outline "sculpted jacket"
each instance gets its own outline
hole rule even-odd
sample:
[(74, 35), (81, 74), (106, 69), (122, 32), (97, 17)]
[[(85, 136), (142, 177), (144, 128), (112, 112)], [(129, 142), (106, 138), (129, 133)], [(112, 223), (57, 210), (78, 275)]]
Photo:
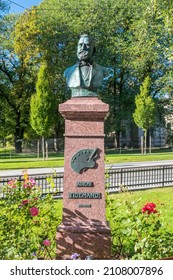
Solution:
[[(89, 86), (86, 86), (83, 82), (81, 76), (80, 70), (79, 63), (77, 63), (74, 65), (66, 69), (64, 73), (64, 76), (66, 79), (67, 84), (72, 91), (72, 96), (96, 96), (97, 94), (97, 88), (101, 86), (104, 78), (107, 76), (108, 76), (108, 69), (104, 67), (97, 64), (98, 63), (92, 62), (94, 63), (90, 66), (87, 67), (91, 67), (91, 73), (89, 79)], [(88, 94), (87, 92), (88, 90)]]

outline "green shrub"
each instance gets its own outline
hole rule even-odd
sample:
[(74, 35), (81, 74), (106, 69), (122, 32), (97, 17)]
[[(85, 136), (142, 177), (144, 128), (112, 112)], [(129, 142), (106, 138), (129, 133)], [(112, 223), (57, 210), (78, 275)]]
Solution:
[(38, 259), (54, 259), (55, 257), (56, 246), (55, 241), (56, 228), (61, 220), (61, 209), (54, 200), (53, 195), (48, 194), (42, 199), (40, 189), (35, 184), (34, 179), (28, 177), (27, 173), (24, 173), (22, 182), (15, 180), (8, 182), (9, 183), (0, 189), (5, 194), (5, 198), (0, 200), (0, 260), (13, 260)]
[(173, 232), (168, 232), (167, 229), (166, 224), (162, 216), (161, 211), (153, 202), (149, 202), (140, 209), (139, 204), (140, 199), (137, 201), (133, 201), (131, 195), (123, 187), (122, 190), (126, 193), (124, 201), (115, 200), (110, 197), (112, 196), (107, 196), (107, 217), (110, 223), (112, 238), (112, 252), (115, 258), (122, 259), (135, 259), (140, 260), (159, 259), (173, 255)]

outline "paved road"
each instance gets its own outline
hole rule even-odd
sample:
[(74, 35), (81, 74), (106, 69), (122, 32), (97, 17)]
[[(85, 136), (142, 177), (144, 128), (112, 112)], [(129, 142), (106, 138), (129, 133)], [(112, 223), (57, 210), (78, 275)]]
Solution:
[(138, 167), (153, 166), (171, 165), (173, 165), (173, 160), (163, 160), (161, 161), (156, 161), (140, 162), (131, 162), (116, 164), (108, 164), (107, 166), (115, 168), (120, 168), (124, 167), (122, 168), (134, 167)]
[[(107, 165), (108, 167), (117, 168), (122, 168), (135, 167), (150, 166), (169, 165), (173, 165), (173, 160), (165, 160), (165, 161), (139, 162), (132, 162), (116, 164), (111, 164)], [(41, 168), (27, 169), (28, 174), (30, 175), (53, 174), (56, 170), (57, 174), (59, 172), (63, 172), (65, 168), (61, 167), (57, 167), (59, 168)], [(13, 170), (1, 170), (0, 173), (0, 177), (17, 176), (23, 175), (22, 174), (23, 169), (17, 169)]]

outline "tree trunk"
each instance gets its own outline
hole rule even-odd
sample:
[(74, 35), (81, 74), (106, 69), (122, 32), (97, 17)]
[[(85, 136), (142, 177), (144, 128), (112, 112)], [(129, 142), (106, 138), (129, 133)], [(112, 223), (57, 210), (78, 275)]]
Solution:
[(152, 142), (151, 135), (149, 135), (149, 153), (151, 153), (152, 149)]
[(54, 138), (54, 151), (57, 152), (58, 150), (58, 139), (56, 138)]
[(46, 160), (48, 160), (48, 141), (45, 141), (46, 154)]
[(147, 148), (147, 130), (144, 130), (144, 154), (146, 154)]
[(39, 158), (40, 151), (39, 153), (40, 148), (39, 150), (40, 141), (38, 139), (37, 144), (37, 156), (38, 160)]
[(19, 111), (16, 117), (16, 122), (14, 135), (15, 139), (14, 140), (15, 152), (17, 153), (21, 153), (22, 151), (22, 142), (24, 134), (24, 129), (21, 125), (20, 121), (21, 119), (21, 115)]
[(42, 137), (42, 149), (43, 161), (45, 160), (45, 140), (43, 135)]
[(60, 123), (60, 121), (56, 124), (55, 128), (55, 132), (54, 145), (54, 151), (57, 152), (58, 152), (60, 148), (59, 145), (59, 139), (62, 138), (63, 138), (64, 130), (64, 126), (65, 128), (64, 123), (64, 119), (62, 123), (62, 120)]
[(119, 148), (120, 146), (120, 132), (118, 131), (116, 131), (114, 142), (115, 148)]
[(14, 143), (15, 148), (15, 152), (18, 153), (22, 153), (22, 140), (20, 139), (16, 139)]
[(145, 153), (144, 152), (144, 148), (143, 150), (144, 147), (144, 143), (143, 138), (145, 137), (141, 136), (141, 154)]

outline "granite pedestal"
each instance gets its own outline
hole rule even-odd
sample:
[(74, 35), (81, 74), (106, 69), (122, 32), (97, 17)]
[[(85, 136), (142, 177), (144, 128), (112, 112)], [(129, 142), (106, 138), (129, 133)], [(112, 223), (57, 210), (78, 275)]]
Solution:
[(59, 111), (65, 119), (65, 154), (63, 200), (63, 217), (62, 224), (58, 227), (56, 236), (57, 246), (57, 259), (69, 259), (72, 253), (79, 253), (84, 260), (86, 256), (91, 255), (96, 259), (109, 259), (111, 252), (111, 240), (110, 229), (106, 222), (105, 207), (105, 177), (104, 154), (104, 121), (109, 109), (108, 105), (99, 100), (97, 97), (74, 97), (59, 106)]

